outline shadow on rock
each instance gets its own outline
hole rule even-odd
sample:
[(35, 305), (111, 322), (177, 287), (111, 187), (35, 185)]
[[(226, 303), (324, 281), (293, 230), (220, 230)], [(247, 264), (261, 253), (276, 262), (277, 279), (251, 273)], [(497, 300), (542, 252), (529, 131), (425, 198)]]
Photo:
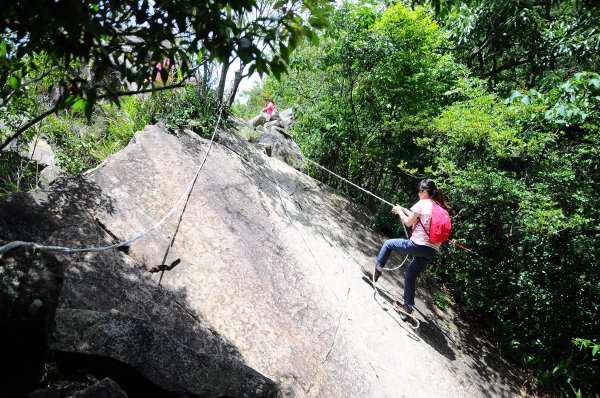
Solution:
[(450, 346), (449, 341), (445, 333), (431, 318), (426, 316), (416, 308), (416, 310), (425, 320), (420, 320), (420, 327), (415, 332), (428, 344), (441, 354), (450, 360), (456, 360), (456, 355), (454, 351)]
[[(63, 339), (51, 347), (55, 353), (60, 351), (75, 354), (108, 357), (123, 362), (156, 384), (163, 383), (158, 387), (180, 394), (202, 395), (210, 391), (211, 396), (238, 394), (233, 385), (252, 392), (249, 396), (264, 397), (271, 396), (276, 386), (273, 382), (244, 365), (239, 350), (208, 325), (204, 319), (187, 305), (187, 296), (185, 290), (174, 292), (161, 288), (143, 267), (121, 251), (110, 250), (97, 253), (63, 254), (64, 281), (58, 306), (63, 315), (60, 321)], [(0, 239), (7, 241), (22, 240), (48, 245), (80, 248), (105, 246), (115, 243), (115, 239), (95, 220), (95, 213), (101, 209), (108, 214), (113, 211), (111, 202), (94, 183), (80, 179), (61, 180), (48, 191), (31, 191), (0, 200)], [(152, 346), (155, 352), (162, 351), (167, 355), (176, 354), (171, 363), (180, 363), (179, 369), (171, 374), (166, 373), (164, 363), (152, 362)], [(88, 340), (90, 327), (104, 337), (93, 344)], [(180, 371), (194, 363), (200, 364), (205, 368), (187, 372)], [(119, 328), (107, 321), (116, 317), (119, 321)], [(203, 381), (203, 376), (222, 374), (220, 379), (213, 377)], [(65, 311), (74, 311), (81, 316), (65, 316)], [(245, 380), (251, 384), (245, 385), (235, 381)], [(65, 334), (73, 338), (65, 339)]]

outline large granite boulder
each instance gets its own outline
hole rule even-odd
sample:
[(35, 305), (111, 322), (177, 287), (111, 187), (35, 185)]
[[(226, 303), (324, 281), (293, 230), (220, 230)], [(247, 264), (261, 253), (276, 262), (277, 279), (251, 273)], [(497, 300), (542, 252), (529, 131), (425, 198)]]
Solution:
[(294, 122), (293, 113), (292, 109), (287, 109), (283, 111), (275, 113), (271, 116), (261, 113), (247, 122), (249, 125), (254, 126), (256, 131), (260, 132), (259, 136), (252, 139), (253, 145), (261, 152), (278, 159), (284, 162), (298, 170), (303, 170), (305, 165), (306, 161), (298, 145), (288, 131)]
[(292, 126), (295, 121), (293, 113), (293, 109), (289, 108), (282, 111), (278, 114), (280, 119), (283, 123), (284, 125), (288, 127), (288, 128)]
[[(402, 294), (402, 275), (384, 274), (378, 296), (362, 277), (358, 265), (372, 261), (385, 237), (370, 230), (366, 212), (333, 190), (276, 159), (264, 155), (234, 132), (220, 130), (201, 169), (209, 142), (185, 130), (178, 137), (157, 126), (147, 126), (127, 147), (79, 179), (59, 180), (51, 189), (0, 199), (0, 240), (27, 240), (78, 247), (109, 245), (148, 230), (178, 204), (170, 218), (139, 240), (119, 250), (65, 255), (65, 277), (60, 309), (94, 311), (106, 326), (116, 313), (120, 322), (133, 322), (134, 327), (122, 335), (123, 351), (111, 346), (108, 330), (92, 353), (106, 352), (122, 362), (126, 351), (132, 350), (133, 364), (141, 362), (131, 345), (144, 344), (136, 328), (153, 331), (153, 339), (170, 339), (179, 343), (176, 358), (183, 358), (189, 347), (197, 364), (185, 364), (190, 370), (209, 356), (226, 362), (229, 369), (240, 369), (239, 380), (255, 372), (277, 383), (279, 397), (367, 397), (518, 396), (516, 377), (494, 365), (498, 361), (491, 348), (480, 340), (471, 346), (455, 322), (434, 309), (425, 291), (417, 292), (417, 306), (422, 325), (416, 333), (398, 318), (387, 303)], [(197, 373), (198, 380), (186, 381), (168, 376), (196, 396), (190, 385), (207, 385), (202, 372)], [(84, 321), (65, 317), (64, 329), (88, 330)], [(86, 335), (72, 336), (76, 347), (86, 347)], [(146, 378), (161, 374), (161, 368), (145, 371)], [(198, 177), (189, 196), (186, 190), (197, 171)]]
[(248, 124), (254, 127), (261, 126), (266, 122), (269, 115), (265, 113), (260, 113), (252, 118), (247, 122)]
[[(330, 189), (276, 160), (264, 156), (234, 133), (219, 131), (219, 144), (214, 144), (181, 218), (175, 217), (142, 240), (129, 246), (128, 253), (134, 260), (144, 263), (149, 259), (162, 260), (167, 252), (180, 260), (179, 266), (154, 276), (167, 291), (185, 292), (187, 304), (197, 313), (209, 320), (228, 341), (234, 341), (241, 355), (250, 366), (276, 381), (289, 396), (304, 396), (307, 390), (328, 396), (339, 396), (344, 392), (352, 396), (366, 396), (370, 388), (368, 365), (361, 356), (359, 348), (349, 343), (348, 332), (336, 335), (344, 314), (335, 302), (346, 294), (339, 284), (333, 291), (326, 281), (285, 211), (293, 211), (298, 222), (305, 223), (316, 209), (297, 214), (295, 200), (307, 207), (322, 194), (323, 214), (347, 225), (367, 224), (368, 220), (361, 210)], [(185, 189), (204, 155), (207, 142), (188, 132), (177, 138), (156, 127), (150, 127), (135, 136), (133, 143), (84, 178), (102, 188), (103, 194), (111, 198), (111, 209), (96, 212), (97, 220), (119, 240), (128, 238), (134, 231), (142, 230), (168, 212)], [(344, 244), (346, 253), (358, 252), (369, 240), (357, 244), (356, 239), (347, 240), (331, 231), (322, 230), (327, 237), (316, 242), (318, 255), (338, 259), (326, 273), (344, 275), (340, 246), (330, 247), (329, 240)], [(338, 368), (333, 373), (328, 370), (331, 365), (322, 362), (328, 356)], [(313, 224), (303, 234), (314, 235)], [(295, 191), (298, 197), (286, 198)]]
[(272, 125), (252, 141), (255, 146), (261, 146), (270, 147), (270, 156), (274, 157), (284, 162), (298, 170), (303, 170), (306, 161), (297, 143), (282, 129), (276, 125)]
[[(172, 292), (159, 286), (142, 263), (137, 262), (123, 251), (112, 250), (100, 253), (66, 254), (63, 258), (65, 272), (60, 307), (96, 311), (103, 313), (119, 313), (151, 324), (177, 342), (202, 356), (205, 365), (214, 357), (214, 363), (230, 363), (232, 369), (246, 368), (237, 348), (225, 339), (188, 305), (185, 291)], [(76, 247), (106, 246), (114, 242), (114, 238), (94, 216), (94, 212), (114, 213), (118, 207), (117, 200), (106, 197), (98, 186), (83, 179), (63, 179), (54, 184), (51, 189), (21, 194), (0, 201), (0, 236), (7, 240), (22, 240)], [(11, 381), (17, 382), (23, 390), (28, 390), (40, 383), (44, 365), (45, 351), (41, 350), (41, 341), (47, 342), (38, 337), (34, 353), (38, 356), (24, 355), (8, 362), (2, 361), (3, 367), (1, 375), (6, 376), (7, 384), (16, 371), (20, 375)], [(10, 324), (3, 324), (4, 341), (18, 341), (11, 337), (27, 328), (29, 335), (48, 336), (51, 329), (38, 323), (29, 322), (23, 327), (14, 327)], [(213, 391), (229, 391), (233, 378), (205, 380), (206, 374), (194, 373), (189, 376), (196, 383), (212, 383)], [(127, 337), (129, 348), (142, 347), (146, 344), (141, 334), (130, 333)], [(146, 373), (151, 365), (162, 369), (165, 363), (147, 362)], [(48, 257), (44, 250), (37, 250), (37, 256)], [(262, 396), (269, 397), (272, 393), (265, 387)], [(28, 267), (26, 262), (18, 259), (17, 264)], [(22, 356), (24, 365), (20, 367), (16, 366)], [(10, 391), (5, 383), (0, 391)], [(11, 291), (3, 284), (2, 293)], [(8, 303), (7, 307), (20, 309), (14, 304)], [(17, 248), (3, 255), (3, 261), (11, 253)], [(15, 349), (21, 349), (23, 344), (15, 344)], [(11, 351), (6, 350), (6, 358), (10, 358)], [(37, 308), (37, 300), (29, 306)], [(60, 351), (65, 350), (57, 346), (51, 348)], [(66, 327), (76, 327), (74, 323)], [(26, 270), (22, 273), (32, 273)]]

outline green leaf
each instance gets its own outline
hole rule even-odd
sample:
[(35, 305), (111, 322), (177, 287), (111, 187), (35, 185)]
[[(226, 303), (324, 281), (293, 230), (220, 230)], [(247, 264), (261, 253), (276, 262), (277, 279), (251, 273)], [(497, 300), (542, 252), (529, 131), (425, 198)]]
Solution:
[(71, 113), (74, 114), (80, 109), (85, 106), (87, 102), (85, 99), (81, 98), (78, 98), (73, 104), (71, 108)]
[(18, 91), (20, 87), (20, 80), (19, 78), (15, 76), (11, 76), (9, 79), (9, 82), (14, 91)]
[(516, 98), (522, 98), (523, 96), (522, 92), (518, 90), (513, 90), (510, 95), (508, 99), (507, 97), (506, 103), (509, 104), (513, 102)]
[(307, 28), (305, 31), (305, 32), (309, 38), (312, 44), (316, 46), (319, 44), (319, 36), (313, 31)]
[(289, 50), (287, 46), (284, 45), (286, 44), (281, 43), (280, 46), (280, 54), (283, 60), (287, 62), (289, 62)]
[(325, 27), (326, 27), (326, 22), (324, 22), (324, 19), (315, 16), (311, 16), (309, 19), (309, 22), (311, 26), (317, 29), (321, 29)]

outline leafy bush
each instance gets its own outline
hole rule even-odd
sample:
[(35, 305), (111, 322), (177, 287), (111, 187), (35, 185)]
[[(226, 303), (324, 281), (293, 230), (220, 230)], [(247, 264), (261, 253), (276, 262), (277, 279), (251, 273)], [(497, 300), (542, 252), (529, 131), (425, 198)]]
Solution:
[(576, 351), (572, 341), (593, 340), (600, 329), (600, 270), (595, 265), (600, 259), (598, 219), (600, 215), (600, 198), (597, 193), (600, 177), (597, 168), (600, 134), (596, 75), (576, 75), (573, 79), (544, 94), (515, 95), (506, 105), (475, 82), (464, 82), (459, 91), (463, 100), (449, 107), (432, 122), (429, 134), (418, 142), (430, 150), (436, 162), (435, 174), (444, 185), (454, 207), (457, 240), (477, 251), (480, 257), (458, 252), (444, 258), (437, 274), (461, 289), (464, 307), (482, 315), (504, 341), (507, 349), (521, 364), (535, 369), (541, 383), (555, 382), (561, 384), (566, 394), (578, 391), (587, 396), (599, 392), (597, 358)]
[(434, 294), (433, 301), (436, 306), (442, 310), (445, 310), (447, 306), (451, 303), (451, 299), (446, 295), (444, 293), (438, 292), (434, 292)]
[(155, 93), (150, 99), (150, 101), (147, 105), (153, 110), (148, 113), (153, 122), (163, 122), (170, 130), (178, 130), (182, 128), (189, 128), (201, 135), (211, 134), (218, 117), (218, 113), (221, 108), (212, 91), (203, 92), (200, 86), (189, 85), (180, 89)]
[(56, 152), (59, 163), (69, 175), (76, 175), (97, 165), (104, 159), (125, 147), (129, 142), (135, 132), (142, 129), (146, 125), (145, 107), (147, 106), (145, 101), (137, 96), (121, 100), (121, 109), (112, 103), (101, 103), (98, 111), (89, 120), (79, 112), (62, 112), (58, 115), (51, 115), (39, 124), (39, 133), (52, 144)]
[(55, 151), (56, 156), (61, 167), (65, 169), (68, 174), (75, 175), (95, 166), (98, 160), (90, 156), (97, 143), (96, 140), (98, 133), (95, 129), (95, 125), (86, 125), (86, 118), (74, 116), (67, 112), (63, 112), (62, 114), (49, 116), (39, 126), (40, 135), (49, 141)]
[(14, 151), (5, 151), (0, 154), (0, 197), (14, 194), (15, 193), (32, 189), (37, 186), (38, 178), (38, 170), (36, 162), (29, 161), (20, 156)]

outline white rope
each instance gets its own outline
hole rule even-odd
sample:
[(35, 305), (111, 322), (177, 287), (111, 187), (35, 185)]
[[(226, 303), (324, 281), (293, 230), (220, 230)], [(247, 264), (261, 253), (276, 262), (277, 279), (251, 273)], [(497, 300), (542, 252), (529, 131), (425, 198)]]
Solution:
[[(373, 265), (374, 269), (372, 273), (372, 277), (371, 282), (374, 288), (374, 299), (380, 307), (384, 308), (384, 304), (381, 303), (388, 301), (383, 301), (377, 300), (382, 298), (379, 292), (379, 283), (375, 279), (375, 271), (377, 268)], [(414, 325), (408, 321), (407, 323), (411, 328), (415, 330), (420, 327), (420, 321), (410, 313), (407, 312), (402, 309), (396, 308), (393, 304), (392, 307), (396, 312), (400, 311), (405, 315), (411, 318), (415, 323)], [(399, 268), (405, 263), (409, 256), (408, 254), (399, 266), (389, 270), (394, 270)]]
[[(271, 166), (267, 161), (267, 165), (271, 173), (274, 182), (276, 186), (283, 210), (292, 225), (301, 237), (319, 270), (325, 279), (325, 274), (316, 256), (299, 228), (294, 222), (292, 218), (288, 212), (280, 192), (282, 190)], [(366, 351), (361, 347), (363, 354), (373, 371), (383, 393), (386, 398), (388, 397), (387, 393), (382, 383), (379, 375), (372, 361)], [(352, 333), (356, 333), (353, 327), (352, 319), (347, 311), (348, 300), (346, 299), (343, 313), (351, 326), (350, 329)], [(331, 291), (332, 295), (336, 299), (338, 303), (342, 304), (342, 300), (328, 283), (326, 283), (327, 288)], [(334, 336), (334, 340), (330, 349), (333, 349), (333, 343), (334, 345), (337, 334), (337, 328), (336, 330), (336, 336)], [(325, 359), (326, 362), (329, 353), (328, 353)]]
[[(311, 160), (306, 158), (308, 162), (320, 168), (334, 176), (342, 180), (360, 190), (388, 205), (394, 207), (394, 204), (357, 185), (345, 178)], [(375, 300), (383, 309), (383, 304), (377, 299), (382, 297), (379, 292), (378, 284), (375, 280), (375, 275), (377, 269), (373, 263), (372, 281), (371, 279), (375, 292)], [(413, 319), (416, 325), (408, 323), (411, 328), (416, 329), (420, 326), (420, 321), (411, 314), (401, 309), (394, 308), (394, 310), (399, 311)], [(403, 261), (397, 267), (389, 268), (379, 267), (380, 270), (384, 270), (388, 272), (394, 271), (402, 267), (408, 259), (409, 255), (406, 255)], [(406, 229), (406, 225), (401, 221), (406, 237), (408, 238), (408, 234)]]
[(385, 200), (385, 199), (379, 197), (367, 190), (355, 184), (343, 177), (333, 172), (313, 161), (307, 158), (306, 159), (307, 161), (311, 163), (340, 179), (344, 181), (362, 191), (391, 206), (394, 207), (395, 205), (390, 202)]
[(16, 247), (22, 247), (31, 248), (35, 250), (43, 250), (56, 252), (69, 253), (94, 252), (101, 252), (127, 246), (140, 239), (154, 230), (164, 223), (175, 211), (181, 202), (192, 190), (196, 180), (205, 163), (218, 129), (222, 114), (223, 106), (221, 103), (218, 113), (218, 117), (211, 138), (210, 142), (204, 157), (197, 170), (186, 189), (168, 213), (156, 223), (146, 230), (135, 235), (131, 238), (125, 241), (107, 246), (103, 246), (82, 248), (74, 248), (59, 246), (51, 246), (39, 244), (34, 242), (14, 241), (0, 247), (0, 254), (4, 253)]
[[(338, 178), (360, 190), (377, 199), (384, 203), (394, 207), (395, 205), (388, 201), (359, 186), (356, 184), (330, 170), (319, 164), (307, 158), (305, 158), (308, 162), (320, 168)], [(406, 236), (408, 237), (408, 235), (405, 224), (402, 223), (403, 228)]]

